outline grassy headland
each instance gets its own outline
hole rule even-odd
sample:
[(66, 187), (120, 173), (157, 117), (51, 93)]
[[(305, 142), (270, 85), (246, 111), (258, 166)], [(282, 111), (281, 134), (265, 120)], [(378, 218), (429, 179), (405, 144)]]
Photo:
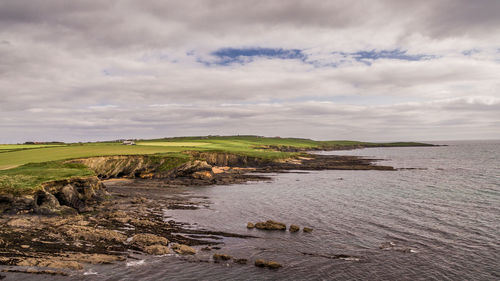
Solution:
[(65, 163), (65, 160), (102, 156), (127, 155), (150, 155), (157, 159), (163, 159), (162, 165), (164, 169), (170, 169), (188, 160), (189, 156), (181, 152), (188, 151), (221, 152), (267, 159), (277, 159), (293, 157), (300, 151), (328, 149), (345, 149), (367, 147), (429, 146), (426, 144), (409, 142), (393, 143), (378, 143), (347, 141), (316, 141), (308, 139), (292, 138), (272, 138), (253, 136), (209, 136), (205, 137), (181, 137), (147, 140), (137, 140), (135, 145), (123, 145), (119, 142), (86, 143), (47, 145), (0, 145), (0, 193), (21, 193), (35, 189), (44, 182), (74, 177), (89, 176), (94, 174), (89, 168), (80, 164)]

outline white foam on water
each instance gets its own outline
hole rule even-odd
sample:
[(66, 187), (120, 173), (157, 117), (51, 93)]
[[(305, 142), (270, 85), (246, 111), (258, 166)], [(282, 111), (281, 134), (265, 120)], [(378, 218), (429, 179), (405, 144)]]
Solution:
[(94, 271), (91, 269), (83, 273), (83, 275), (97, 275), (98, 273)]
[(126, 263), (126, 265), (127, 267), (132, 266), (136, 266), (143, 265), (145, 262), (145, 260), (139, 260), (135, 261), (130, 261)]

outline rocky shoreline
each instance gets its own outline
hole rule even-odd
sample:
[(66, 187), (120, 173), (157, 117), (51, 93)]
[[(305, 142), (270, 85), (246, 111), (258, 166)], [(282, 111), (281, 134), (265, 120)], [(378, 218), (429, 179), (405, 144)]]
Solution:
[[(161, 255), (174, 252), (180, 255), (195, 255), (200, 245), (205, 250), (217, 249), (220, 240), (225, 237), (253, 238), (249, 236), (230, 233), (194, 229), (187, 224), (165, 219), (165, 213), (170, 209), (197, 209), (201, 202), (176, 195), (176, 186), (191, 186), (223, 185), (271, 179), (261, 174), (301, 170), (395, 170), (391, 167), (373, 165), (374, 160), (350, 156), (334, 156), (307, 154), (297, 158), (274, 161), (222, 153), (195, 152), (190, 155), (195, 159), (168, 171), (156, 172), (155, 163), (148, 162), (146, 157), (134, 156), (133, 161), (122, 156), (89, 158), (78, 160), (92, 168), (100, 177), (80, 178), (47, 183), (39, 190), (33, 194), (21, 196), (0, 195), (0, 271), (67, 275), (93, 264), (105, 264), (118, 262), (133, 258), (135, 253)], [(110, 178), (129, 178), (125, 180), (103, 180)], [(134, 184), (137, 180), (142, 181), (141, 188)]]

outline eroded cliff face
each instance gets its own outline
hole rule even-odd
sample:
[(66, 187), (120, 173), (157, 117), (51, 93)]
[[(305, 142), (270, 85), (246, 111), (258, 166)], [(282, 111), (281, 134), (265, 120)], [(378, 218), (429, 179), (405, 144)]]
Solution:
[(160, 171), (167, 160), (167, 158), (153, 157), (138, 155), (134, 155), (130, 156), (106, 156), (72, 160), (70, 162), (83, 164), (93, 170), (99, 178), (104, 179), (125, 177), (123, 178), (134, 178), (138, 177), (145, 178), (159, 177), (161, 172), (162, 173), (166, 171)]
[(259, 167), (271, 165), (275, 162), (271, 160), (247, 156), (220, 152), (209, 152), (191, 151), (187, 153), (193, 157), (199, 159), (206, 161), (209, 164), (215, 166), (245, 167)]

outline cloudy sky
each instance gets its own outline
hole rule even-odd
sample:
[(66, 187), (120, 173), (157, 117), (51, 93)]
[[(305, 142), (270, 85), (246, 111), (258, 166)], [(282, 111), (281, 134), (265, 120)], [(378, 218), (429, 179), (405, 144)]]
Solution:
[(148, 0), (134, 1), (0, 0), (0, 143), (59, 140), (80, 141), (214, 134), (248, 134), (304, 137), (318, 139), (405, 140), (500, 139), (500, 0), (341, 1), (299, 0), (191, 1)]

